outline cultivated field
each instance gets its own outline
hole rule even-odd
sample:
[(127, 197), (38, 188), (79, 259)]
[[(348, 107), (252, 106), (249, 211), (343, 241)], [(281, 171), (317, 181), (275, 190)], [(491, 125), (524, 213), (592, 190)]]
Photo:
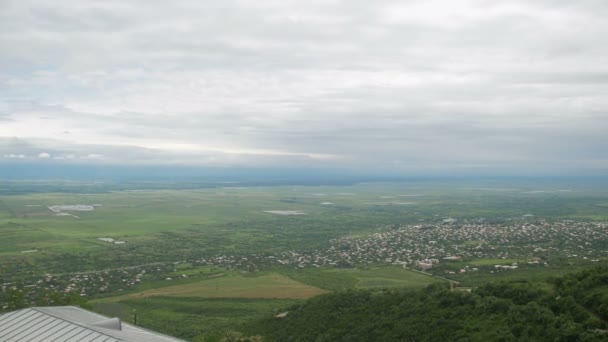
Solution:
[[(511, 187), (472, 187), (466, 184), (449, 184), (400, 183), (396, 184), (365, 184), (341, 187), (234, 187), (187, 190), (124, 191), (86, 194), (62, 193), (31, 193), (20, 195), (0, 195), (0, 253), (18, 254), (22, 251), (37, 250), (44, 252), (114, 252), (97, 238), (104, 237), (119, 239), (135, 245), (183, 237), (209, 243), (197, 245), (207, 249), (249, 251), (264, 249), (279, 250), (292, 247), (314, 247), (325, 243), (329, 238), (370, 231), (381, 224), (424, 222), (443, 217), (464, 218), (486, 217), (519, 218), (523, 216), (586, 219), (608, 219), (608, 210), (605, 205), (608, 193), (599, 189), (581, 185), (566, 192), (556, 186), (519, 184)], [(59, 216), (50, 208), (60, 208), (65, 216)], [(86, 208), (95, 210), (65, 211), (70, 208)], [(402, 198), (415, 198), (415, 201), (401, 202)]]
[(105, 299), (103, 301), (115, 302), (130, 299), (140, 299), (157, 296), (172, 297), (226, 298), (262, 298), (285, 299), (304, 299), (319, 295), (328, 292), (324, 290), (298, 282), (278, 274), (270, 274), (245, 277), (231, 274), (207, 279), (192, 283), (163, 287)]
[(132, 322), (134, 309), (138, 314), (138, 323), (185, 338), (203, 334), (210, 340), (217, 340), (225, 331), (238, 329), (252, 320), (275, 315), (308, 298), (330, 292), (358, 288), (378, 289), (383, 288), (408, 288), (423, 287), (432, 283), (443, 281), (433, 277), (391, 266), (383, 266), (361, 269), (321, 269), (281, 270), (283, 274), (271, 273), (244, 275), (231, 272), (208, 276), (209, 268), (201, 269), (197, 268), (178, 271), (196, 275), (200, 270), (205, 278), (201, 280), (185, 279), (185, 284), (163, 286), (162, 282), (154, 284), (155, 288), (123, 295), (98, 299), (93, 301), (95, 310), (108, 315), (122, 317), (124, 321)]
[[(566, 189), (562, 185), (526, 183), (506, 184), (404, 182), (393, 184), (366, 184), (340, 186), (213, 187), (175, 190), (168, 186), (154, 184), (155, 190), (115, 191), (122, 185), (112, 185), (111, 192), (96, 184), (88, 194), (75, 187), (57, 187), (52, 191), (38, 191), (40, 185), (0, 184), (0, 189), (10, 188), (10, 192), (0, 191), (0, 283), (28, 284), (31, 294), (40, 287), (51, 288), (92, 301), (96, 310), (131, 321), (135, 309), (142, 326), (187, 338), (203, 334), (206, 340), (219, 340), (225, 329), (235, 329), (252, 319), (273, 315), (308, 298), (325, 293), (352, 289), (417, 288), (445, 280), (404, 269), (397, 260), (368, 262), (364, 256), (389, 246), (382, 241), (367, 238), (376, 234), (389, 236), (403, 226), (440, 227), (448, 236), (452, 233), (441, 222), (454, 220), (497, 225), (532, 222), (540, 218), (548, 221), (567, 220), (583, 222), (608, 220), (608, 185), (573, 184)], [(550, 266), (523, 267), (514, 272), (491, 273), (494, 264), (513, 262), (527, 263), (528, 258), (503, 257), (486, 252), (487, 257), (441, 263), (433, 272), (473, 286), (489, 279), (533, 279), (562, 273), (569, 269), (593, 264), (592, 258), (570, 258), (548, 253)], [(396, 249), (421, 249), (431, 242), (408, 234), (408, 246), (392, 245)], [(351, 253), (361, 247), (361, 254), (352, 253), (356, 264), (332, 262), (335, 255)], [(316, 265), (315, 256), (331, 247), (335, 248), (328, 258)], [(465, 238), (460, 243), (465, 248), (480, 244), (479, 239)], [(484, 272), (458, 273), (466, 267), (485, 268)], [(358, 240), (347, 246), (338, 242), (346, 237)], [(603, 249), (600, 244), (588, 248)]]
[(121, 302), (111, 302), (95, 303), (93, 307), (96, 311), (114, 317), (119, 317), (126, 322), (133, 322), (133, 314), (137, 312), (138, 324), (145, 327), (150, 327), (168, 334), (190, 340), (196, 336), (204, 336), (204, 341), (220, 341), (227, 331), (238, 331), (246, 324), (256, 319), (275, 316), (282, 309), (301, 302), (303, 300), (285, 299), (239, 299), (187, 297), (150, 297), (143, 300), (128, 300)]
[(433, 283), (444, 281), (437, 278), (417, 272), (404, 269), (398, 266), (375, 266), (377, 267), (355, 268), (308, 269), (293, 271), (287, 271), (284, 273), (301, 282), (332, 291), (342, 291), (355, 288), (366, 288), (370, 289), (385, 288), (408, 288), (423, 287)]

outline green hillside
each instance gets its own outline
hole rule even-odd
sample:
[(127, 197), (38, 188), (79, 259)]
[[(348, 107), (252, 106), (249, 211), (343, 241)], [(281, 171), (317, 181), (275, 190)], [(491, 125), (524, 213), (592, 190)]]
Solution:
[(262, 335), (265, 341), (589, 341), (608, 341), (607, 331), (608, 305), (607, 287), (608, 281), (608, 266), (603, 266), (542, 282), (491, 282), (469, 291), (456, 289), (451, 291), (443, 284), (433, 284), (422, 290), (387, 290), (380, 292), (365, 290), (354, 290), (320, 296), (286, 309), (288, 315), (282, 318), (270, 317), (251, 325), (248, 335)]

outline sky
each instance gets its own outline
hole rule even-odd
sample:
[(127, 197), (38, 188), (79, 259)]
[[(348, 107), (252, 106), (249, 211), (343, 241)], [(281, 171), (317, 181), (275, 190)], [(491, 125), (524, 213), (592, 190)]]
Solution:
[(608, 174), (608, 3), (604, 0), (467, 1), (463, 0), (437, 1), (297, 1), (105, 0), (93, 1), (71, 0), (38, 1), (26, 0), (0, 0), (0, 165), (23, 162), (129, 165), (185, 165), (207, 167), (255, 167), (336, 168), (407, 173)]

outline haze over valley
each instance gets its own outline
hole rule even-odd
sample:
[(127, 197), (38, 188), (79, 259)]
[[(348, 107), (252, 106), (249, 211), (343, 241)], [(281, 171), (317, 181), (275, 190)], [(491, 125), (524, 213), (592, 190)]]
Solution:
[[(570, 1), (552, 0), (495, 2), (486, 0), (424, 1), (152, 1), (0, 0), (0, 341), (74, 341), (99, 333), (132, 342), (137, 330), (161, 340), (218, 341), (606, 341), (608, 327), (608, 46), (602, 43), (608, 33), (608, 2), (592, 0)], [(88, 321), (63, 323), (78, 325), (67, 333), (37, 331), (60, 317)]]

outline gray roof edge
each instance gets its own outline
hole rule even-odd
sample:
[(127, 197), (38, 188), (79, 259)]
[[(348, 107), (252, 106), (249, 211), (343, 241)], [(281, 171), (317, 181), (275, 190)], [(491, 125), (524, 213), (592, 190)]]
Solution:
[[(87, 324), (85, 325), (71, 321), (65, 319), (49, 313), (44, 310), (39, 310), (37, 309), (54, 308), (72, 308), (84, 311), (85, 312), (103, 317), (107, 319), (112, 318), (95, 312), (90, 311), (77, 306), (52, 306), (50, 307), (33, 307), (29, 308), (37, 311), (71, 323), (78, 325), (87, 329), (96, 331), (106, 336), (110, 337), (114, 339), (120, 340), (120, 338), (108, 334), (108, 333), (96, 329), (95, 330), (96, 326)], [(140, 330), (147, 333), (167, 338), (179, 342), (188, 342), (185, 340), (179, 339), (175, 337), (161, 333), (138, 326), (133, 325), (125, 322), (121, 322), (122, 325), (131, 328), (135, 330)]]
[(171, 339), (172, 339), (179, 342), (187, 342), (186, 340), (180, 339), (173, 336), (167, 335), (159, 332), (144, 328), (140, 326), (136, 326), (125, 322), (123, 320), (122, 324), (123, 326), (127, 326), (131, 328), (136, 328), (148, 333), (157, 335)]
[[(47, 312), (46, 311), (38, 310), (40, 308), (46, 308), (44, 307), (31, 307), (25, 309), (31, 309), (41, 313), (45, 315), (48, 315), (58, 319), (81, 327), (85, 329), (94, 331), (109, 338), (120, 341), (120, 339), (113, 336), (107, 334), (101, 331), (96, 330), (86, 325), (68, 320), (65, 319)], [(54, 306), (57, 307), (69, 307), (79, 309), (81, 310), (88, 311), (79, 307), (73, 306)], [(48, 308), (52, 308), (54, 307), (50, 307)]]

